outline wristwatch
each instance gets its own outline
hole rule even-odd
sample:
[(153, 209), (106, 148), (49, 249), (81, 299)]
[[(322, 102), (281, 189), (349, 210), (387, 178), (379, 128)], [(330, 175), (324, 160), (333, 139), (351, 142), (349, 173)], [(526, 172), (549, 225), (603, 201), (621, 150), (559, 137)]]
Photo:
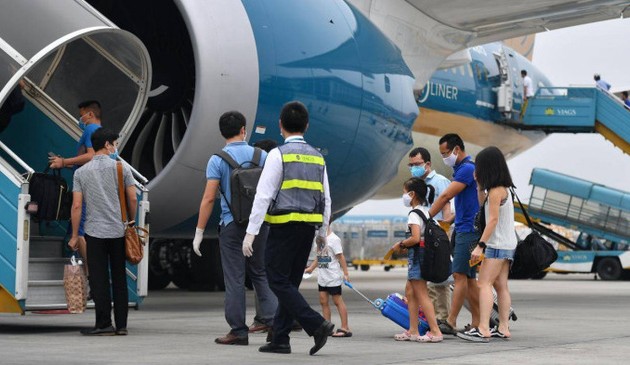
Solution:
[(479, 244), (477, 245), (483, 249), (487, 248), (486, 247), (486, 243), (482, 241), (480, 241), (477, 243)]

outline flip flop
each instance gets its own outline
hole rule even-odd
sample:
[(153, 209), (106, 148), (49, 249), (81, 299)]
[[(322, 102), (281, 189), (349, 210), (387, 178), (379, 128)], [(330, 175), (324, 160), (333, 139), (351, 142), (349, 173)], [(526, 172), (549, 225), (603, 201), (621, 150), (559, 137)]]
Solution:
[(498, 338), (506, 340), (510, 340), (511, 338), (510, 336), (506, 336), (506, 335), (499, 331), (497, 327), (493, 327), (490, 331), (491, 335), (491, 337), (496, 338)]
[(352, 337), (352, 332), (342, 329), (337, 329), (337, 330), (333, 335), (332, 333), (332, 337)]

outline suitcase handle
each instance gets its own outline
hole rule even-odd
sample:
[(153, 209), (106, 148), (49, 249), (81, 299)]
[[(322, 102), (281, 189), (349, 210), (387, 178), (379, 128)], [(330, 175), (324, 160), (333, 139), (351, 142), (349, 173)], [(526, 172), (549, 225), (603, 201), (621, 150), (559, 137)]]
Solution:
[(378, 299), (376, 301), (372, 301), (352, 285), (349, 281), (345, 280), (344, 279), (344, 284), (353, 290), (371, 304), (376, 308), (379, 310), (382, 304), (382, 300)]

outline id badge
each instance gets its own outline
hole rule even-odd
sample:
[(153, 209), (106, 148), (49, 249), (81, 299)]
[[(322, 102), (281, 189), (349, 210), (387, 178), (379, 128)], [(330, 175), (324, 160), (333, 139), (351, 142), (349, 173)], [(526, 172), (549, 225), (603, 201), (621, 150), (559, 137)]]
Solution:
[(321, 268), (328, 268), (328, 267), (331, 262), (331, 257), (329, 256), (317, 256), (318, 263), (318, 267)]

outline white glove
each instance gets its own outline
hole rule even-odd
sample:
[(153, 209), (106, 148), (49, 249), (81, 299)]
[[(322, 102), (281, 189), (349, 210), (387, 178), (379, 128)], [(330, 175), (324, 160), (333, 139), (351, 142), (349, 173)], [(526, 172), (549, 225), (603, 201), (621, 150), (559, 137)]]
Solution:
[(197, 228), (196, 227), (195, 234), (193, 241), (193, 249), (195, 253), (199, 256), (203, 256), (202, 255), (200, 251), (200, 245), (203, 239), (203, 237), (204, 229)]
[(247, 233), (243, 241), (242, 248), (243, 255), (247, 257), (251, 257), (253, 254), (253, 243), (256, 236), (252, 234)]
[(326, 236), (322, 236), (318, 235), (316, 237), (316, 241), (317, 247), (319, 252), (323, 252), (324, 248), (325, 248), (327, 243), (327, 239)]

